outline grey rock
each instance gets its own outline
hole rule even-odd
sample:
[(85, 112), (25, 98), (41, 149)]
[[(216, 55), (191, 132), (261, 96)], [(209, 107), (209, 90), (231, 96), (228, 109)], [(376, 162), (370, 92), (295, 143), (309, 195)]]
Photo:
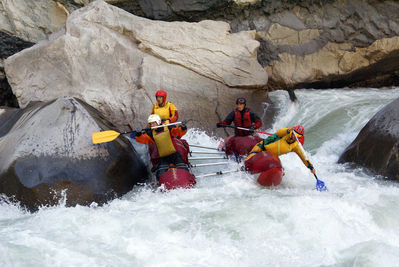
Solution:
[(354, 141), (349, 145), (341, 156), (339, 160), (340, 163), (349, 162), (353, 162), (370, 169), (381, 175), (385, 176), (391, 179), (399, 180), (399, 98), (398, 98), (378, 112), (366, 125), (360, 132)]
[(89, 205), (93, 202), (102, 203), (126, 193), (132, 189), (134, 185), (146, 181), (149, 175), (144, 164), (126, 138), (120, 137), (111, 142), (93, 145), (90, 134), (104, 130), (116, 130), (99, 112), (82, 101), (74, 98), (65, 97), (45, 103), (40, 102), (34, 103), (23, 109), (6, 110), (0, 117), (0, 193), (12, 198), (32, 211), (43, 205), (56, 205), (62, 197), (66, 198), (66, 205)]
[[(97, 1), (72, 13), (68, 18), (66, 26), (63, 30), (50, 36), (48, 41), (42, 42), (11, 57), (6, 60), (6, 74), (22, 108), (34, 100), (49, 100), (65, 95), (78, 97), (98, 109), (110, 120), (122, 129), (130, 129), (139, 124), (144, 126), (155, 100), (155, 92), (161, 88), (168, 92), (168, 99), (176, 105), (182, 118), (194, 120), (190, 126), (202, 127), (211, 131), (214, 127), (214, 122), (219, 120), (219, 113), (224, 115), (234, 103), (236, 97), (241, 96), (251, 98), (256, 89), (262, 89), (267, 83), (267, 74), (256, 60), (256, 51), (259, 45), (254, 32), (243, 32), (231, 34), (227, 22), (204, 21), (197, 23), (153, 21), (135, 16), (101, 1)], [(258, 98), (252, 106), (257, 112), (261, 111), (262, 103), (268, 96), (264, 90), (263, 96)]]

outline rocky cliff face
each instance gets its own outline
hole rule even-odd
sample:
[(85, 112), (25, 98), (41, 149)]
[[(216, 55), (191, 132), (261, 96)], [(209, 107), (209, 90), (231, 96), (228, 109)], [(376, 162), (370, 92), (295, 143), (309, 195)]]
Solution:
[[(199, 21), (203, 19), (221, 20), (229, 22), (234, 33), (243, 30), (256, 30), (258, 39), (261, 44), (258, 54), (258, 60), (266, 69), (269, 75), (269, 86), (275, 88), (293, 88), (306, 87), (323, 88), (353, 86), (381, 86), (399, 84), (398, 61), (397, 55), (399, 50), (397, 39), (390, 39), (399, 35), (399, 5), (398, 1), (352, 0), (336, 1), (330, 0), (312, 1), (308, 0), (298, 1), (279, 1), (261, 0), (255, 1), (212, 0), (208, 1), (194, 0), (184, 0), (176, 1), (156, 0), (138, 1), (120, 1), (115, 4), (133, 13), (156, 19), (171, 20)], [(375, 55), (373, 51), (376, 47), (385, 55)]]
[(186, 119), (194, 119), (192, 125), (212, 130), (216, 121), (229, 112), (238, 96), (247, 97), (252, 108), (262, 115), (262, 102), (266, 100), (266, 91), (259, 90), (267, 84), (267, 73), (257, 61), (256, 54), (259, 42), (255, 40), (255, 32), (243, 32), (231, 34), (229, 25), (225, 22), (205, 21), (197, 23), (153, 21), (135, 16), (102, 1), (97, 1), (84, 8), (77, 10), (69, 16), (65, 27), (47, 40), (8, 58), (5, 65), (8, 79), (21, 107), (25, 107), (31, 100), (49, 100), (65, 95), (78, 97), (97, 108), (121, 128), (134, 128), (137, 122), (145, 122), (155, 100), (155, 91), (161, 89), (168, 91), (168, 99), (175, 103)]

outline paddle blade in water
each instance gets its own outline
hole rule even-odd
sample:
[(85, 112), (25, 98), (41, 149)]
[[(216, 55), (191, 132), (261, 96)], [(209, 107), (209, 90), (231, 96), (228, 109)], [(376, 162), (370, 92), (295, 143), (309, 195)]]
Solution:
[(317, 180), (316, 185), (316, 189), (321, 192), (323, 191), (327, 191), (327, 187), (326, 187), (324, 182), (318, 179)]
[(92, 138), (93, 144), (103, 143), (112, 141), (116, 139), (116, 138), (121, 134), (115, 131), (109, 130), (108, 131), (104, 131), (95, 133), (92, 134)]

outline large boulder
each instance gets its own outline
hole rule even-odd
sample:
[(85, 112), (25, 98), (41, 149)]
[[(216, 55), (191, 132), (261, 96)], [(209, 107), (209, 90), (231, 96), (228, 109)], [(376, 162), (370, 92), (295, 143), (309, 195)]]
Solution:
[[(379, 39), (369, 46), (364, 48), (356, 48), (349, 43), (328, 43), (321, 49), (315, 53), (301, 56), (295, 54), (285, 53), (279, 54), (279, 60), (272, 61), (266, 68), (269, 74), (271, 83), (276, 86), (285, 88), (302, 87), (315, 87), (330, 88), (343, 87), (347, 85), (362, 85), (367, 86), (371, 84), (376, 84), (378, 77), (389, 75), (399, 76), (399, 37)], [(277, 42), (284, 42), (281, 38)]]
[(124, 194), (132, 189), (135, 184), (143, 182), (148, 178), (148, 173), (144, 163), (140, 160), (139, 156), (126, 138), (120, 137), (111, 142), (93, 145), (90, 134), (103, 130), (115, 129), (99, 112), (79, 99), (65, 97), (45, 103), (41, 102), (33, 103), (23, 109), (16, 109), (0, 110), (0, 193), (13, 198), (30, 210), (35, 210), (42, 205), (53, 205), (58, 203), (61, 198), (65, 196), (67, 205), (87, 205), (93, 202), (101, 203)]
[(47, 38), (47, 35), (61, 28), (65, 21), (69, 12), (60, 2), (51, 0), (2, 0), (0, 3), (0, 31), (4, 32), (30, 42), (37, 42)]
[(399, 98), (398, 98), (378, 112), (366, 125), (360, 132), (354, 141), (349, 145), (341, 156), (339, 160), (340, 163), (349, 162), (353, 162), (366, 167), (386, 177), (399, 180)]
[[(206, 19), (228, 21), (233, 32), (252, 30), (256, 30), (258, 39), (261, 44), (258, 54), (258, 60), (268, 70), (270, 81), (267, 87), (274, 88), (323, 88), (353, 86), (385, 86), (399, 84), (399, 78), (397, 48), (397, 40), (393, 39), (389, 42), (396, 43), (395, 51), (389, 49), (385, 40), (392, 38), (399, 35), (399, 1), (356, 0), (300, 1), (258, 0), (141, 0), (137, 1), (121, 0), (117, 5), (132, 13), (151, 18), (166, 20), (200, 21)], [(365, 54), (363, 48), (374, 50), (372, 44), (379, 40), (383, 40), (378, 44), (387, 56), (380, 58), (372, 53)], [(352, 59), (353, 65), (341, 61), (343, 54)], [(370, 63), (364, 60), (370, 59)]]
[(254, 40), (255, 32), (243, 32), (232, 34), (226, 22), (204, 21), (197, 23), (154, 21), (135, 16), (118, 8), (99, 0), (73, 12), (68, 18), (65, 27), (45, 41), (10, 57), (4, 62), (8, 79), (21, 107), (25, 107), (32, 100), (50, 100), (63, 95), (69, 95), (79, 97), (102, 112), (106, 117), (123, 129), (135, 126), (139, 121), (143, 126), (155, 100), (155, 90), (162, 89), (168, 91), (168, 99), (176, 104), (183, 118), (194, 120), (195, 124), (191, 125), (212, 129), (215, 123), (231, 110), (237, 96), (247, 97), (252, 108), (259, 113), (263, 113), (262, 103), (267, 97), (266, 91), (260, 89), (267, 84), (267, 73), (257, 61), (256, 52), (260, 42)]

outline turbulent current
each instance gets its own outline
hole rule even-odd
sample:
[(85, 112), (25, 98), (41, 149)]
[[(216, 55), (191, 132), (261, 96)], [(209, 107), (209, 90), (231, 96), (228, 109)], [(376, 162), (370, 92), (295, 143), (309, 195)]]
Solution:
[[(43, 208), (35, 214), (27, 213), (17, 206), (0, 200), (0, 266), (254, 266), (397, 266), (399, 259), (399, 183), (384, 180), (363, 169), (336, 163), (340, 155), (356, 136), (360, 130), (376, 112), (399, 96), (399, 88), (386, 90), (363, 89), (353, 90), (297, 90), (298, 103), (291, 103), (286, 92), (277, 91), (271, 94), (272, 103), (279, 109), (272, 129), (262, 129), (272, 131), (282, 127), (298, 124), (304, 125), (306, 130), (305, 148), (320, 178), (327, 184), (328, 192), (315, 191), (315, 179), (294, 153), (280, 157), (286, 172), (282, 184), (273, 190), (259, 187), (252, 176), (241, 172), (211, 177), (198, 178), (196, 188), (188, 190), (176, 190), (165, 193), (147, 188), (138, 188), (123, 197), (101, 207), (96, 206), (67, 208), (62, 202), (57, 207)], [(190, 130), (187, 137), (189, 143), (216, 147), (220, 141), (199, 131)], [(220, 170), (235, 170), (235, 164), (231, 163), (225, 167), (203, 167), (195, 173), (207, 173)]]

